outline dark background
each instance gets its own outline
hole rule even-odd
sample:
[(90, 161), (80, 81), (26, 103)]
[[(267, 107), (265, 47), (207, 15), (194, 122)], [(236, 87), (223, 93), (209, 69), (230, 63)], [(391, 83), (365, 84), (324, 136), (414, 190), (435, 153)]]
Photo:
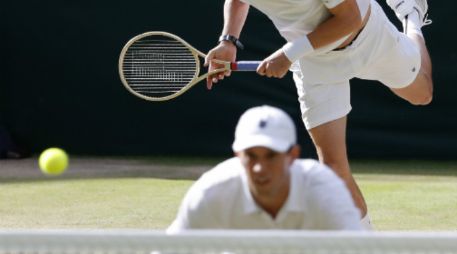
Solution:
[[(118, 56), (123, 46), (131, 37), (146, 31), (160, 30), (174, 33), (205, 53), (214, 46), (222, 28), (222, 14), (223, 0), (165, 1), (141, 0), (100, 2), (102, 1), (49, 1), (8, 1), (2, 3), (0, 19), (3, 27), (1, 40), (0, 123), (6, 126), (17, 141), (36, 153), (47, 147), (58, 146), (73, 154), (90, 155), (153, 155), (230, 156), (235, 124), (240, 114), (248, 107), (267, 104), (281, 107), (293, 116), (298, 127), (300, 143), (304, 146), (303, 156), (315, 156), (315, 152), (301, 120), (295, 87), (290, 74), (282, 80), (264, 78), (251, 73), (237, 73), (216, 86), (212, 91), (207, 91), (203, 82), (175, 100), (161, 103), (153, 103), (142, 100), (128, 93), (119, 80), (117, 69)], [(349, 154), (354, 158), (457, 159), (457, 117), (455, 99), (457, 91), (457, 59), (454, 11), (457, 5), (451, 1), (430, 1), (430, 16), (434, 23), (423, 29), (431, 54), (434, 65), (435, 97), (431, 105), (423, 107), (413, 106), (398, 98), (380, 83), (356, 80), (352, 82), (352, 111), (349, 116), (348, 137)], [(241, 38), (247, 49), (239, 53), (239, 59), (262, 59), (285, 43), (265, 16), (252, 8)], [(389, 8), (385, 8), (394, 23), (400, 25)], [(384, 0), (378, 0), (385, 7)]]

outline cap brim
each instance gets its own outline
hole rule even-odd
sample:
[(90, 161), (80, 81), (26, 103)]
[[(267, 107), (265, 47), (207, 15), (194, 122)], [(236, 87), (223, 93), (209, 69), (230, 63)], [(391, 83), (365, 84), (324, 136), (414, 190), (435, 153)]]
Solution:
[(247, 138), (237, 138), (234, 143), (233, 142), (232, 148), (234, 152), (238, 152), (254, 147), (266, 147), (272, 150), (279, 152), (285, 152), (293, 145), (288, 142), (286, 142), (282, 140), (273, 140), (271, 137), (267, 136), (259, 135), (255, 135), (257, 136), (250, 136)]

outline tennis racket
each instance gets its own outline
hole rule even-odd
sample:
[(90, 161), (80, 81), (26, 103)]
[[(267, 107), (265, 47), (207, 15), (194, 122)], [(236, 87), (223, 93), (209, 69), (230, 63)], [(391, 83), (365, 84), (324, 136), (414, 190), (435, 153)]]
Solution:
[(136, 36), (126, 43), (121, 52), (118, 65), (121, 80), (125, 87), (133, 94), (143, 99), (151, 101), (163, 101), (173, 99), (187, 91), (190, 88), (210, 75), (227, 71), (256, 71), (260, 61), (241, 61), (232, 63), (218, 60), (213, 60), (215, 63), (222, 64), (223, 67), (198, 76), (201, 68), (200, 57), (205, 58), (205, 55), (177, 36), (166, 32), (147, 32)]

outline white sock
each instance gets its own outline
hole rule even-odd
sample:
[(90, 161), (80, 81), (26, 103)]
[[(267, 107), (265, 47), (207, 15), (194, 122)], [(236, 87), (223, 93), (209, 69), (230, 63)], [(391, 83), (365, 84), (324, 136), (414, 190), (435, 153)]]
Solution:
[(368, 213), (361, 219), (361, 223), (362, 229), (363, 229), (367, 231), (373, 231), (374, 229), (369, 216)]
[(421, 29), (423, 22), (420, 18), (418, 12), (415, 10), (409, 14), (408, 15), (403, 22), (403, 24), (404, 30), (407, 35), (410, 34), (415, 34), (419, 35), (423, 37), (423, 35)]

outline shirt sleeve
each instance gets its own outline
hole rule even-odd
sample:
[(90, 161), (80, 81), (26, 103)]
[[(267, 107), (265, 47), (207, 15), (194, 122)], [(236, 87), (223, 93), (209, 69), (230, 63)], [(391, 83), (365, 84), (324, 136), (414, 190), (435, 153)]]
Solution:
[(346, 0), (322, 0), (323, 4), (329, 9), (336, 7), (336, 6), (345, 1)]
[(166, 233), (169, 234), (177, 234), (189, 229), (191, 229), (191, 227), (189, 219), (189, 218), (193, 216), (191, 215), (192, 211), (190, 205), (191, 201), (192, 203), (194, 198), (193, 198), (191, 194), (190, 195), (191, 190), (190, 189), (187, 193), (180, 206), (176, 217), (170, 226), (167, 228)]
[(198, 179), (192, 186), (186, 194), (181, 204), (176, 217), (172, 223), (167, 229), (166, 232), (169, 234), (177, 234), (183, 232), (187, 230), (196, 229), (202, 229), (217, 228), (218, 224), (214, 217), (215, 210), (210, 208), (211, 199), (207, 194), (202, 186), (202, 179)]
[(361, 217), (359, 209), (355, 205), (348, 189), (343, 181), (329, 168), (321, 164), (317, 164), (318, 169), (313, 171), (311, 175), (309, 190), (310, 194), (309, 198), (311, 202), (311, 208), (317, 218), (316, 222), (319, 229), (326, 230), (362, 230), (361, 223)]

